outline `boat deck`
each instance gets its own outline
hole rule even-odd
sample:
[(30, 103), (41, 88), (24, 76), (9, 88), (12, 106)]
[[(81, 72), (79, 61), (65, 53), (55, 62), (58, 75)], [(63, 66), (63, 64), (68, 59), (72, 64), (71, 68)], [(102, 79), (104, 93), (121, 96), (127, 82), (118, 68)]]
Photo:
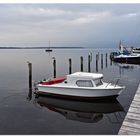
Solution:
[(118, 134), (121, 135), (139, 135), (140, 133), (140, 83), (134, 98), (128, 111), (126, 116), (120, 129)]

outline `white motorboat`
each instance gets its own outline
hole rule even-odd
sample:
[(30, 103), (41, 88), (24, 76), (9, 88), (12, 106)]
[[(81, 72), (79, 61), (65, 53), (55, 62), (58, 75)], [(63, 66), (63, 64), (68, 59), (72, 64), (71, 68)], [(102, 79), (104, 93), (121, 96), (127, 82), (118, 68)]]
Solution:
[(70, 97), (75, 99), (78, 98), (82, 97), (83, 98), (92, 98), (111, 97), (117, 97), (121, 92), (124, 88), (125, 87), (119, 86), (116, 84), (107, 83), (103, 82), (103, 74), (96, 73), (78, 72), (77, 72), (69, 75), (68, 75), (64, 78), (56, 78), (51, 80), (43, 81), (37, 84), (36, 87), (38, 91), (37, 94), (43, 94), (53, 96), (66, 97)]

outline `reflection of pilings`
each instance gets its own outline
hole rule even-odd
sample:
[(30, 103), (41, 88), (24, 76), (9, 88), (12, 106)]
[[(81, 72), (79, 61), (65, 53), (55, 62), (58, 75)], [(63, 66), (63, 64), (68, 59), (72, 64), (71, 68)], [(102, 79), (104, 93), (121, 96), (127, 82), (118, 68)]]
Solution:
[(103, 69), (103, 54), (101, 54), (101, 69)]
[(112, 55), (110, 54), (109, 58), (110, 56), (110, 66), (112, 66), (112, 61), (113, 63), (112, 59)]
[(81, 67), (81, 72), (83, 72), (83, 56), (80, 57)]
[(69, 74), (73, 73), (72, 72), (72, 61), (70, 57), (69, 59)]
[(98, 52), (98, 62), (100, 58), (100, 52)]
[(98, 54), (96, 54), (96, 72), (98, 72)]
[(107, 57), (108, 57), (106, 52), (106, 69), (107, 67)]
[(121, 78), (122, 73), (121, 68), (122, 67), (119, 67), (119, 71), (120, 77)]
[(53, 58), (53, 77), (56, 78), (56, 60), (57, 59)]
[(112, 66), (112, 59), (110, 57), (110, 66)]
[(28, 82), (29, 86), (29, 90), (28, 97), (27, 97), (30, 101), (32, 98), (32, 63), (28, 62), (26, 63), (28, 63), (29, 73), (29, 84)]

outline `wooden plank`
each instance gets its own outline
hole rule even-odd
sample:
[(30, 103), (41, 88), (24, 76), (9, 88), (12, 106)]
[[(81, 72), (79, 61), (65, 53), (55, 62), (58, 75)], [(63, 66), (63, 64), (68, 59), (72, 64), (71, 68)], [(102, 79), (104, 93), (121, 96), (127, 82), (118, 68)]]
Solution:
[(129, 120), (128, 122), (125, 118), (125, 122), (124, 120), (123, 125), (131, 127), (140, 129), (140, 124), (134, 123), (134, 122)]
[(132, 115), (127, 115), (126, 119), (128, 119), (129, 121), (129, 119), (133, 120), (140, 121), (140, 115), (139, 117)]
[(140, 130), (138, 129), (125, 126), (121, 126), (123, 127), (121, 129), (126, 131), (133, 132), (139, 134)]
[(136, 113), (135, 111), (131, 110), (128, 112), (135, 114), (140, 115), (140, 113), (138, 112)]
[(134, 132), (133, 130), (131, 131), (126, 128), (122, 128), (119, 133), (119, 135), (139, 135), (139, 132)]
[(132, 101), (134, 102), (132, 102), (130, 107), (133, 106), (137, 107), (140, 106), (140, 102)]
[(134, 99), (138, 98), (136, 99), (140, 99), (140, 94), (138, 95), (137, 93), (134, 98)]
[[(129, 110), (131, 111), (131, 107), (132, 108), (135, 110), (139, 110), (140, 108), (138, 105), (134, 104), (131, 105)], [(136, 113), (140, 113), (140, 112), (136, 112)]]
[(121, 129), (118, 134), (121, 135), (127, 135), (129, 134), (125, 131)]
[(130, 107), (136, 108), (140, 108), (140, 105), (135, 104), (133, 103)]
[(138, 101), (139, 103), (140, 99), (139, 97), (135, 97), (134, 96), (133, 101)]
[(130, 107), (133, 106), (140, 106), (140, 102), (136, 101), (133, 101)]
[(140, 108), (138, 108), (130, 107), (129, 111), (131, 112), (132, 111), (133, 112), (140, 113)]
[(135, 101), (140, 102), (140, 99), (136, 98), (134, 98), (133, 101)]
[(134, 119), (130, 118), (125, 118), (125, 121), (128, 122), (140, 125), (140, 120), (136, 119), (132, 118)]
[[(134, 98), (133, 101), (135, 101), (140, 102), (140, 99), (138, 98)], [(131, 102), (131, 104), (132, 104), (132, 103)]]
[(140, 119), (140, 114), (135, 114), (131, 112), (128, 112), (126, 118), (127, 118), (131, 117)]
[(140, 104), (140, 101), (138, 100), (139, 101), (133, 100), (131, 104), (131, 106), (133, 102), (134, 103)]
[(136, 94), (134, 98), (140, 98), (140, 94)]

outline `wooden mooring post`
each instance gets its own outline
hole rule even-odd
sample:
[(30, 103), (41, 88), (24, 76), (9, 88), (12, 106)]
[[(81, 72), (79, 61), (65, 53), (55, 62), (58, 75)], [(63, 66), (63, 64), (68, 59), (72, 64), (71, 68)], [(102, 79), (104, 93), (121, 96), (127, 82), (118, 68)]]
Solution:
[(72, 72), (72, 60), (73, 59), (69, 58), (69, 74), (73, 73)]
[(106, 52), (106, 69), (108, 64), (107, 60), (108, 56)]
[(83, 72), (83, 56), (80, 57), (81, 67), (81, 72)]
[(96, 72), (98, 72), (98, 54), (96, 54)]
[(92, 59), (92, 55), (91, 51), (88, 55), (88, 72), (92, 71), (91, 70), (91, 63)]
[(101, 69), (103, 69), (103, 54), (101, 54)]
[(53, 59), (53, 77), (56, 78), (56, 60), (54, 56)]
[(29, 80), (28, 84), (29, 88), (29, 91), (27, 99), (30, 100), (32, 99), (32, 63), (28, 61), (27, 61), (29, 72)]

